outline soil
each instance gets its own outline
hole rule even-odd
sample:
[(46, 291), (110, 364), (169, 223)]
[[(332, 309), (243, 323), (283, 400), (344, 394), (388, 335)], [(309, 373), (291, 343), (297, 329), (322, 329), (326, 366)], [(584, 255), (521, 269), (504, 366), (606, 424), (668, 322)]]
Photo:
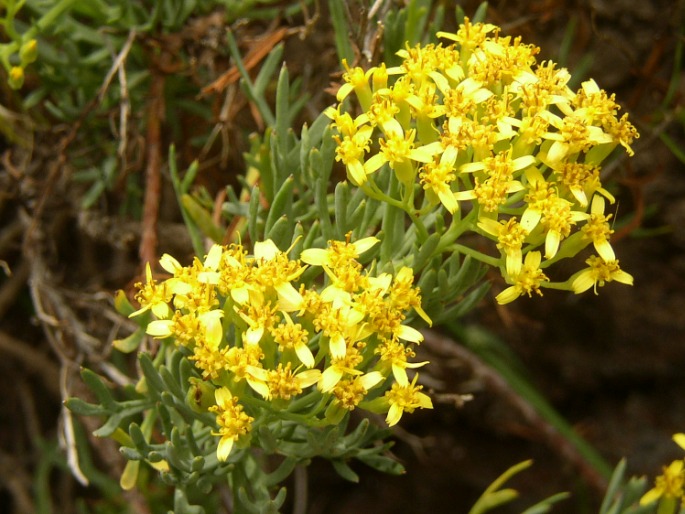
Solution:
[[(682, 44), (685, 10), (683, 1), (581, 0), (545, 0), (514, 2), (492, 1), (487, 19), (541, 47), (541, 57), (555, 60), (570, 22), (576, 27), (566, 64), (573, 72), (589, 54), (593, 59), (585, 73), (616, 96), (640, 131), (633, 158), (616, 161), (604, 171), (619, 184), (615, 249), (623, 267), (635, 277), (634, 287), (607, 285), (597, 297), (590, 292), (581, 296), (553, 292), (503, 308), (495, 306), (494, 296), (503, 286), (495, 280), (492, 292), (464, 322), (486, 327), (509, 345), (527, 371), (526, 377), (564, 417), (612, 466), (626, 456), (629, 474), (653, 476), (672, 459), (683, 457), (670, 435), (685, 430), (685, 166), (661, 140), (663, 133), (681, 149), (685, 148), (683, 113), (684, 80), (675, 48)], [(52, 176), (37, 168), (57, 157), (55, 145), (44, 141), (32, 157), (6, 143), (0, 173), (0, 261), (6, 261), (14, 275), (0, 279), (0, 410), (0, 511), (10, 513), (38, 512), (40, 490), (49, 491), (53, 512), (70, 512), (79, 496), (90, 496), (61, 465), (55, 467), (63, 391), (78, 392), (78, 364), (103, 362), (111, 352), (107, 345), (121, 321), (111, 314), (111, 291), (130, 286), (142, 269), (136, 251), (141, 231), (137, 222), (117, 219), (112, 208), (80, 212), (65, 174)], [(355, 464), (361, 484), (344, 483), (326, 462), (314, 462), (309, 472), (309, 514), (466, 512), (484, 489), (505, 469), (531, 457), (535, 464), (511, 482), (523, 498), (499, 511), (514, 513), (556, 492), (569, 491), (573, 496), (553, 508), (558, 513), (596, 512), (605, 484), (549, 425), (530, 414), (530, 407), (486, 364), (464, 348), (455, 354), (444, 353), (444, 333), (428, 333), (424, 351), (434, 365), (435, 391), (474, 395), (462, 406), (436, 402), (436, 409), (408, 416), (396, 432), (395, 454), (406, 465), (406, 474), (393, 478)], [(325, 9), (303, 42), (290, 37), (285, 56), (293, 76), (299, 73), (309, 91), (324, 91), (338, 70)], [(172, 207), (161, 215), (159, 253), (188, 254), (192, 249)], [(122, 461), (112, 447), (100, 449), (99, 460), (115, 477)], [(323, 92), (312, 99), (304, 117), (333, 101)], [(148, 512), (141, 497), (128, 496), (132, 512)], [(208, 187), (221, 187), (222, 174), (206, 177)], [(263, 24), (245, 27), (246, 37), (265, 29)], [(245, 107), (235, 119), (254, 123)], [(676, 87), (672, 102), (663, 105), (671, 83)], [(282, 19), (281, 26), (296, 26), (301, 20)], [(230, 157), (235, 168), (241, 165), (239, 152)], [(464, 2), (464, 11), (474, 12), (476, 3)], [(47, 136), (61, 136), (58, 127)]]

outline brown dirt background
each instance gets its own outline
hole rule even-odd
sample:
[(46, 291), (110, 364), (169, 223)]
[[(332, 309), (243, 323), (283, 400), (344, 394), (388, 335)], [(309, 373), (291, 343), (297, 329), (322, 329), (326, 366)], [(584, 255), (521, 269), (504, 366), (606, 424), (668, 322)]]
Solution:
[[(523, 300), (508, 308), (496, 308), (493, 299), (501, 284), (494, 282), (493, 291), (470, 317), (502, 336), (529, 370), (528, 378), (568, 420), (611, 464), (626, 456), (630, 473), (654, 475), (666, 463), (680, 455), (669, 436), (685, 428), (685, 168), (658, 138), (665, 132), (685, 150), (682, 115), (685, 84), (679, 75), (674, 103), (664, 110), (659, 108), (671, 81), (676, 44), (685, 26), (683, 1), (581, 0), (540, 0), (523, 2), (492, 1), (487, 19), (543, 48), (541, 57), (554, 59), (569, 19), (578, 20), (569, 66), (570, 70), (587, 53), (593, 58), (589, 76), (618, 97), (642, 135), (634, 146), (636, 156), (611, 165), (610, 176), (620, 184), (619, 213), (636, 221), (614, 244), (623, 268), (635, 276), (635, 287), (607, 286), (597, 296), (548, 293), (544, 299)], [(33, 489), (45, 462), (46, 443), (59, 437), (62, 393), (79, 394), (78, 366), (81, 361), (97, 368), (110, 354), (108, 345), (120, 325), (111, 308), (111, 291), (130, 286), (142, 268), (136, 253), (141, 228), (135, 221), (115, 219), (105, 208), (80, 213), (67, 177), (50, 178), (43, 166), (58, 155), (57, 142), (64, 126), (41, 134), (39, 155), (23, 161), (20, 151), (4, 143), (0, 185), (0, 258), (11, 266), (13, 277), (0, 279), (0, 512), (21, 514), (38, 511)], [(408, 469), (403, 477), (388, 477), (355, 465), (362, 478), (359, 486), (341, 481), (327, 463), (315, 462), (309, 473), (309, 514), (465, 512), (487, 485), (507, 467), (531, 457), (535, 466), (512, 482), (525, 499), (500, 512), (515, 512), (557, 491), (572, 491), (573, 497), (554, 508), (555, 513), (596, 511), (601, 483), (583, 478), (583, 468), (544, 424), (530, 422), (509, 390), (494, 385), (488, 370), (477, 362), (441, 355), (428, 340), (425, 350), (436, 365), (432, 373), (445, 392), (474, 393), (474, 400), (457, 409), (447, 403), (403, 419), (395, 450)], [(285, 56), (292, 75), (300, 74), (308, 91), (324, 91), (338, 68), (325, 9), (304, 42), (289, 37)], [(76, 497), (97, 501), (93, 490), (80, 487), (63, 467), (57, 467), (45, 478), (51, 492), (52, 512), (73, 512)], [(186, 255), (190, 250), (171, 198), (164, 196), (158, 251)], [(116, 450), (102, 442), (95, 453), (99, 468), (115, 477), (122, 464)], [(313, 96), (304, 117), (333, 102), (324, 92)], [(226, 180), (225, 169), (206, 175), (207, 186), (220, 188)], [(135, 492), (127, 498), (131, 512), (150, 512)], [(275, 29), (257, 22), (244, 28), (246, 37)], [(236, 114), (235, 124), (252, 123), (247, 107)], [(240, 170), (240, 151), (236, 151), (231, 166)], [(279, 26), (294, 27), (302, 20), (283, 20)], [(473, 13), (477, 3), (465, 2), (464, 11)]]

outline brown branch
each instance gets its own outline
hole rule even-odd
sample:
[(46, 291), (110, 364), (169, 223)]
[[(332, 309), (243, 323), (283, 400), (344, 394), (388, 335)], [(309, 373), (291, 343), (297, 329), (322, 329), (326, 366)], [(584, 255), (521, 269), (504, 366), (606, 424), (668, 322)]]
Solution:
[[(243, 60), (243, 64), (246, 70), (250, 70), (254, 67), (271, 52), (274, 47), (289, 33), (289, 29), (285, 28), (281, 28), (254, 40), (250, 49), (245, 56)], [(238, 67), (234, 65), (217, 79), (207, 86), (202, 89), (199, 96), (203, 97), (213, 93), (220, 93), (229, 85), (238, 81), (240, 74)]]
[(157, 257), (157, 229), (161, 192), (161, 167), (162, 163), (161, 142), (161, 124), (165, 110), (164, 97), (165, 75), (154, 71), (150, 88), (150, 102), (148, 110), (147, 131), (146, 138), (147, 156), (146, 177), (142, 224), (142, 235), (139, 250), (139, 255), (142, 262), (154, 262)]

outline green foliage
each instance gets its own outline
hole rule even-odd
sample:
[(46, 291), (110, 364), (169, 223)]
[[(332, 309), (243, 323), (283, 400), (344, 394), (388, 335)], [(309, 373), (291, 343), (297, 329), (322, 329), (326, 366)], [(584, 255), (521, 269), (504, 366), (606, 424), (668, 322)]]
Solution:
[[(469, 514), (483, 514), (497, 508), (514, 500), (519, 496), (518, 492), (511, 488), (502, 488), (503, 485), (515, 475), (528, 468), (533, 464), (531, 460), (522, 462), (511, 467), (491, 483), (469, 511)], [(549, 511), (556, 502), (566, 499), (569, 495), (566, 493), (559, 493), (544, 500), (525, 510), (523, 514), (541, 514)]]

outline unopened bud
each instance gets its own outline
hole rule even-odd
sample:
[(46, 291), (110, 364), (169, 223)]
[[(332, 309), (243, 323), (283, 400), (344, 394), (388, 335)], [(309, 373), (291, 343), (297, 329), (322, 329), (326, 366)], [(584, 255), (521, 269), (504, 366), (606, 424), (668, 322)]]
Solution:
[(22, 44), (20, 49), (19, 54), (21, 61), (22, 67), (32, 63), (36, 61), (38, 54), (37, 39), (31, 39)]
[(8, 82), (10, 87), (16, 90), (21, 88), (24, 82), (24, 71), (22, 67), (18, 66), (13, 66), (10, 71)]
[(195, 411), (199, 413), (206, 412), (213, 405), (215, 405), (215, 400), (214, 387), (205, 381), (197, 378), (189, 378), (190, 384), (186, 397), (187, 404)]

